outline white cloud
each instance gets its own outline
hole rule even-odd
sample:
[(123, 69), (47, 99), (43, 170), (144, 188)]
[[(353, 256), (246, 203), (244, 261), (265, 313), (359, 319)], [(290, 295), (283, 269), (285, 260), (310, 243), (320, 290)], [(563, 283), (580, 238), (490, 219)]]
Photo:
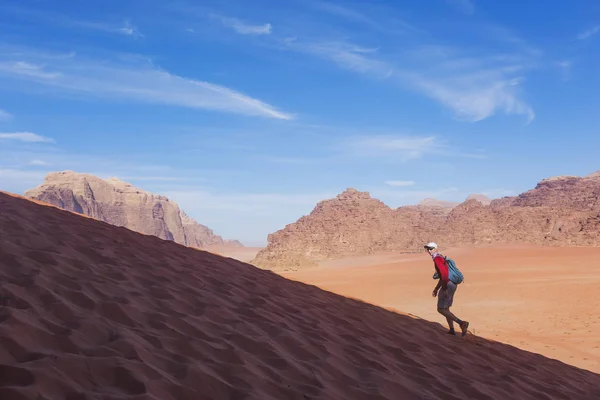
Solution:
[(99, 61), (72, 59), (44, 59), (45, 65), (36, 64), (36, 54), (29, 54), (16, 61), (12, 60), (4, 61), (0, 59), (0, 78), (21, 79), (36, 83), (59, 92), (68, 92), (84, 94), (89, 97), (103, 98), (169, 105), (198, 109), (214, 110), (240, 114), (288, 120), (294, 118), (289, 114), (285, 113), (264, 102), (223, 86), (175, 75), (149, 64), (112, 64), (106, 61)]
[(468, 54), (457, 49), (439, 46), (424, 46), (413, 51), (407, 51), (401, 65), (387, 61), (385, 55), (379, 55), (378, 49), (366, 48), (351, 43), (337, 41), (303, 42), (295, 38), (285, 40), (282, 48), (319, 57), (334, 63), (342, 68), (379, 79), (384, 79), (401, 87), (406, 87), (431, 98), (451, 110), (458, 119), (473, 122), (481, 121), (500, 112), (510, 115), (525, 115), (529, 123), (536, 117), (533, 108), (523, 100), (521, 90), (523, 75), (533, 62), (535, 52), (517, 37), (508, 37), (508, 33), (503, 32), (502, 39), (518, 47), (523, 53), (507, 54), (495, 54), (482, 50), (480, 54)]
[(373, 75), (379, 78), (387, 78), (391, 76), (394, 70), (392, 66), (385, 62), (366, 56), (366, 54), (375, 53), (377, 49), (366, 48), (348, 43), (332, 41), (330, 42), (300, 42), (295, 39), (289, 39), (285, 41), (285, 48), (319, 57), (333, 62), (342, 68), (365, 74)]
[(29, 162), (29, 165), (34, 166), (47, 166), (51, 165), (51, 164), (43, 160), (35, 159)]
[(577, 39), (582, 40), (588, 39), (589, 38), (599, 33), (600, 33), (600, 25), (597, 25), (593, 27), (585, 31), (584, 31), (577, 36)]
[(568, 80), (571, 76), (571, 71), (573, 66), (573, 62), (569, 60), (563, 60), (556, 63), (557, 67), (561, 70), (562, 74), (564, 80)]
[(360, 136), (344, 140), (344, 145), (351, 155), (380, 157), (389, 156), (398, 158), (405, 161), (413, 159), (420, 158), (424, 153), (436, 151), (441, 145), (435, 142), (435, 138), (431, 136), (424, 137), (414, 136), (376, 135)]
[(123, 27), (118, 28), (117, 27), (116, 32), (124, 35), (138, 37), (143, 37), (143, 36), (136, 28), (131, 25), (129, 21), (126, 21)]
[(377, 25), (374, 21), (362, 14), (354, 10), (344, 7), (340, 5), (331, 3), (323, 2), (318, 2), (314, 4), (316, 8), (331, 14), (342, 17), (348, 20), (360, 22), (368, 24), (368, 25), (377, 26)]
[(23, 61), (14, 61), (10, 62), (0, 62), (0, 73), (6, 73), (18, 75), (25, 77), (44, 79), (45, 80), (49, 80), (61, 77), (61, 74), (56, 72), (51, 72), (44, 70), (44, 65), (38, 65), (31, 63)]
[(0, 109), (0, 121), (5, 121), (11, 119), (13, 116), (11, 114), (4, 110)]
[(384, 182), (386, 185), (396, 187), (401, 187), (414, 186), (416, 182), (412, 181), (394, 180), (389, 180)]
[(22, 16), (58, 26), (67, 27), (88, 29), (127, 36), (136, 37), (144, 36), (131, 24), (129, 20), (125, 20), (120, 24), (114, 23), (100, 22), (76, 19), (57, 13), (44, 11), (31, 7), (11, 7), (10, 12), (18, 14)]
[(38, 135), (34, 133), (28, 132), (17, 132), (13, 133), (0, 133), (0, 140), (13, 140), (25, 142), (54, 142), (53, 139)]
[(558, 62), (557, 65), (562, 68), (566, 70), (570, 69), (572, 67), (573, 63), (573, 62), (568, 60), (565, 60)]
[[(438, 46), (425, 46), (417, 49), (410, 58), (416, 68), (399, 70), (396, 74), (401, 79), (403, 84), (437, 101), (452, 111), (458, 119), (473, 122), (484, 120), (500, 112), (510, 115), (525, 115), (529, 123), (536, 117), (533, 108), (522, 99), (521, 88), (525, 72), (535, 64), (536, 57), (531, 55), (532, 49), (517, 38), (511, 38), (510, 42), (518, 46), (523, 51), (510, 54), (496, 54), (483, 50), (479, 52), (466, 52), (457, 48)], [(504, 32), (501, 39), (506, 42), (509, 33)]]
[(487, 157), (483, 152), (466, 153), (449, 145), (445, 140), (434, 136), (397, 135), (389, 134), (371, 134), (367, 135), (357, 135), (349, 137), (345, 137), (342, 142), (337, 144), (337, 150), (341, 151), (343, 155), (353, 157), (372, 157), (384, 160), (390, 160), (404, 162), (420, 158), (427, 154), (443, 154), (450, 159), (454, 157), (482, 159)]
[(475, 6), (471, 0), (447, 0), (447, 2), (453, 5), (459, 9), (463, 12), (467, 14), (474, 14), (475, 10)]
[(130, 21), (126, 20), (121, 26), (112, 25), (104, 23), (87, 21), (79, 20), (71, 20), (63, 19), (63, 23), (88, 29), (96, 30), (105, 32), (109, 33), (113, 33), (137, 38), (143, 36), (137, 29), (137, 28), (131, 25)]
[(518, 86), (521, 80), (509, 78), (499, 71), (485, 71), (481, 73), (474, 73), (455, 76), (416, 76), (410, 81), (412, 85), (430, 97), (438, 101), (452, 110), (459, 119), (474, 122), (480, 121), (493, 116), (499, 109), (507, 114), (525, 115), (530, 123), (535, 117), (535, 112), (528, 104), (519, 99)]
[(212, 17), (217, 19), (226, 27), (234, 30), (240, 34), (245, 35), (270, 35), (272, 27), (270, 23), (268, 23), (261, 25), (254, 25), (248, 24), (236, 18), (231, 17), (227, 17), (211, 14)]

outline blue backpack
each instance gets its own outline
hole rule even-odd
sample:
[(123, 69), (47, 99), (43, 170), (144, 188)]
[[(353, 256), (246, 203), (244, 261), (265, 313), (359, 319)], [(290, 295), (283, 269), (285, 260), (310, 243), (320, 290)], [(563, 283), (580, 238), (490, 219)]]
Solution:
[[(463, 275), (457, 267), (455, 261), (451, 259), (444, 256), (444, 258), (448, 266), (449, 275), (449, 279), (454, 283), (458, 285), (464, 281), (464, 277)], [(436, 271), (433, 276), (433, 279), (438, 279), (439, 277), (438, 273)]]
[(448, 266), (449, 274), (449, 278), (453, 283), (458, 284), (462, 283), (464, 279), (463, 275), (457, 267), (455, 261), (449, 258), (445, 257), (444, 258)]

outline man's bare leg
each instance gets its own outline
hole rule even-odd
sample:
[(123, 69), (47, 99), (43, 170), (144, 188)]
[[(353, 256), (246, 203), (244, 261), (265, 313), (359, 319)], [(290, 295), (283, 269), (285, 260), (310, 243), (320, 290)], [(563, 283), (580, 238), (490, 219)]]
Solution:
[(455, 334), (454, 333), (455, 331), (454, 326), (454, 322), (451, 318), (447, 317), (446, 318), (449, 328), (449, 333)]
[(438, 308), (438, 312), (444, 316), (446, 317), (448, 324), (450, 328), (450, 331), (454, 331), (453, 321), (454, 322), (456, 322), (461, 328), (463, 337), (465, 335), (469, 324), (467, 321), (462, 321), (451, 312), (450, 312), (449, 308)]

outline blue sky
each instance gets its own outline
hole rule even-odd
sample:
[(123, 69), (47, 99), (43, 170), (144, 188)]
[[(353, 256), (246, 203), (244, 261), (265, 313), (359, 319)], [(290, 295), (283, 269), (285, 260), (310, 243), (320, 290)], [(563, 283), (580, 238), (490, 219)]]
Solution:
[(167, 195), (180, 204), (187, 213), (225, 237), (239, 239), (248, 245), (265, 245), (266, 236), (310, 212), (316, 203), (351, 187), (368, 192), (393, 207), (416, 203), (426, 196), (461, 202), (470, 193), (483, 193), (493, 197), (516, 194), (534, 187), (540, 179), (557, 175), (585, 175), (600, 169), (597, 150), (600, 143), (600, 3), (595, 1), (494, 2), (479, 0), (378, 1), (366, 2), (304, 0), (274, 1), (106, 1), (102, 2), (30, 0), (0, 2), (0, 189), (18, 193), (41, 183), (46, 172), (67, 169), (126, 180), (142, 188)]

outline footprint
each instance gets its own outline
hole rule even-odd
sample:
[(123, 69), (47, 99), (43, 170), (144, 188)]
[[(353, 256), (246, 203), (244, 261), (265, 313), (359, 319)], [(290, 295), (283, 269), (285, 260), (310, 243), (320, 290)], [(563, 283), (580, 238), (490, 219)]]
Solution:
[(27, 386), (35, 384), (35, 378), (34, 374), (30, 371), (23, 368), (5, 365), (0, 365), (0, 387), (13, 386)]
[(137, 378), (133, 372), (123, 367), (118, 366), (113, 370), (115, 378), (115, 387), (132, 396), (145, 394), (147, 391), (145, 384), (141, 380)]

